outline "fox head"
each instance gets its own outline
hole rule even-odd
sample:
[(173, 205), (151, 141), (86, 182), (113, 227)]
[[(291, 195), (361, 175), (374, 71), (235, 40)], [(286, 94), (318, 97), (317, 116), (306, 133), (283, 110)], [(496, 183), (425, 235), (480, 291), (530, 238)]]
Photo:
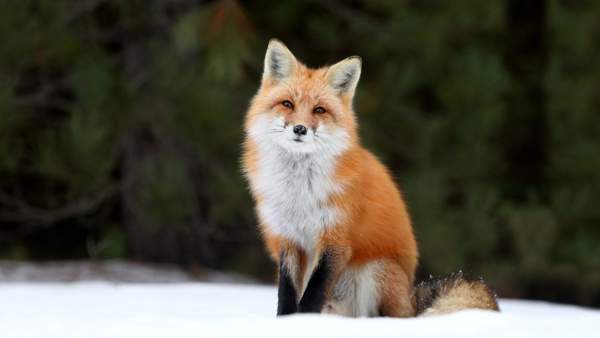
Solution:
[(250, 138), (255, 142), (271, 145), (292, 153), (310, 153), (319, 152), (340, 153), (356, 140), (356, 123), (352, 105), (353, 98), (361, 71), (361, 58), (354, 56), (343, 60), (331, 66), (312, 70), (299, 62), (286, 46), (278, 40), (271, 40), (266, 51), (261, 87), (252, 101), (246, 120), (246, 130)]

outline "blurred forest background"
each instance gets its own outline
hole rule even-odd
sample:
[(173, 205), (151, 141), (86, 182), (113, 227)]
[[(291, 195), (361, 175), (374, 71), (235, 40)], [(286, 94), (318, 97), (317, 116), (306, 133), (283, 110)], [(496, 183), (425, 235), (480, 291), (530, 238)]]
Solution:
[(391, 168), (407, 199), (421, 250), (420, 276), (443, 274), (460, 269), (485, 277), (503, 297), (522, 297), (600, 306), (600, 29), (600, 1), (587, 0), (336, 1), (60, 0), (3, 0), (0, 5), (0, 259), (15, 260), (132, 259), (138, 261), (176, 263), (188, 269), (203, 267), (245, 273), (270, 282), (274, 273), (257, 234), (251, 199), (240, 173), (239, 159), (243, 117), (249, 100), (258, 88), (268, 38), (279, 37), (303, 61), (315, 67), (357, 54), (363, 56), (363, 72), (355, 103), (364, 143)]

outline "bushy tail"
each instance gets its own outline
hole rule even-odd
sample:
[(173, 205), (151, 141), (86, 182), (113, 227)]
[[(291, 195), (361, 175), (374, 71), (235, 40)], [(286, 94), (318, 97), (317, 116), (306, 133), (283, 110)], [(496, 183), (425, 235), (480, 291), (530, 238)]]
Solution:
[(412, 300), (415, 307), (417, 316), (444, 314), (450, 313), (466, 309), (483, 309), (499, 311), (495, 293), (487, 286), (483, 279), (475, 280), (467, 280), (461, 271), (447, 277), (438, 279), (430, 278), (430, 280), (419, 283), (413, 291)]

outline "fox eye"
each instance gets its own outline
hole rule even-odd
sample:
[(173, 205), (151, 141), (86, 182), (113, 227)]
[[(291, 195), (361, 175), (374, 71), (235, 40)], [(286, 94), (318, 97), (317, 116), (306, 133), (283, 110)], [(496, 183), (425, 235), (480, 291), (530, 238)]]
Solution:
[(289, 109), (293, 109), (294, 106), (292, 102), (288, 100), (284, 100), (281, 104), (285, 107)]
[(321, 106), (314, 108), (313, 112), (317, 114), (322, 114), (326, 112), (325, 108), (321, 107)]

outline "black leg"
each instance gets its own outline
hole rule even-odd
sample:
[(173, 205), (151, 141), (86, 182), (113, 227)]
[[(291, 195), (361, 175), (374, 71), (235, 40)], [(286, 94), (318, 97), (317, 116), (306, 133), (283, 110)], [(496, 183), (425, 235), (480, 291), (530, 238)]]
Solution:
[(288, 268), (285, 264), (283, 254), (280, 260), (279, 274), (278, 291), (278, 305), (277, 314), (278, 316), (296, 313), (298, 309), (296, 298), (296, 292), (292, 282)]
[(331, 273), (331, 255), (326, 250), (321, 257), (318, 264), (309, 281), (305, 291), (299, 303), (299, 312), (311, 312), (316, 313), (321, 312), (325, 299), (325, 293)]

